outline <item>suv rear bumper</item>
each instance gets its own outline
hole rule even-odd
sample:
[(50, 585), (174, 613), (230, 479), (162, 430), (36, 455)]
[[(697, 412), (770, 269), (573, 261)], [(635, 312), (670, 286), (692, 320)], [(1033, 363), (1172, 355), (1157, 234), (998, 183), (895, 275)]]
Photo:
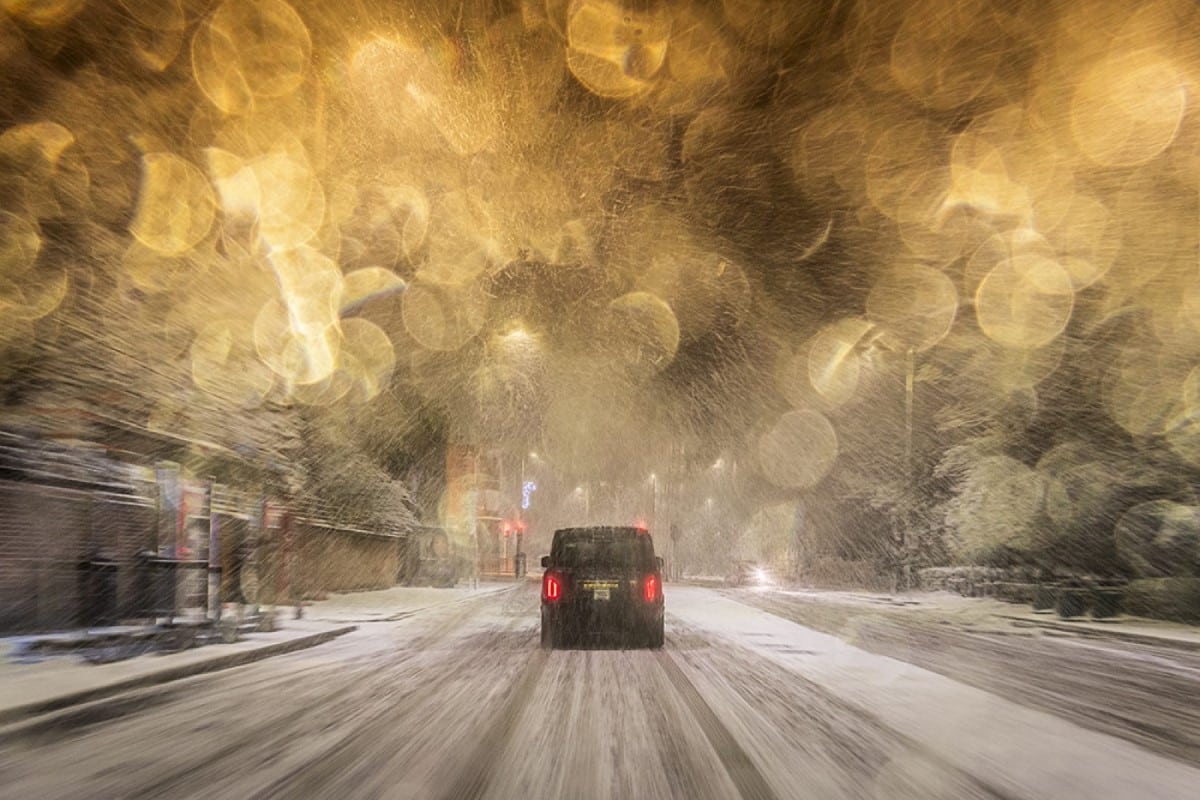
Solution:
[(541, 609), (541, 619), (543, 627), (549, 627), (557, 632), (571, 634), (612, 634), (645, 631), (662, 625), (663, 619), (663, 605), (659, 603), (623, 603), (602, 601), (598, 602), (561, 602), (557, 603), (543, 602)]

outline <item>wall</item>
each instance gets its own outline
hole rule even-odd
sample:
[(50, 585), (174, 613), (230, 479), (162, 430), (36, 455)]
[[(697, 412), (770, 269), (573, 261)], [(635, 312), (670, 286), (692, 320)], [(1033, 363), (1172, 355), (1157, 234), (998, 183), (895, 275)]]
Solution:
[[(244, 541), (250, 548), (246, 585), (257, 584), (257, 602), (286, 604), (325, 593), (385, 588), (397, 583), (408, 538), (405, 534), (373, 532), (292, 517), (279, 502), (264, 503), (260, 494), (217, 484), (209, 497), (207, 481), (162, 484), (162, 474), (177, 475), (169, 469), (154, 470), (114, 459), (100, 446), (40, 439), (0, 429), (0, 633), (61, 630), (79, 627), (101, 607), (88, 603), (82, 563), (92, 558), (115, 562), (116, 603), (110, 623), (136, 620), (146, 575), (138, 575), (137, 554), (143, 551), (171, 552), (177, 544), (188, 544), (187, 558), (205, 560), (211, 519), (219, 524), (222, 602), (240, 601), (235, 560)], [(203, 615), (207, 600), (207, 571), (202, 567), (176, 579), (187, 581), (176, 592), (176, 609), (187, 607)], [(176, 530), (183, 516), (169, 494), (177, 484), (189, 498), (188, 539)]]
[[(319, 521), (295, 518), (286, 523), (281, 521), (278, 527), (269, 527), (259, 539), (256, 557), (261, 603), (289, 605), (299, 600), (315, 598), (330, 592), (346, 592), (386, 588), (398, 584), (404, 555), (410, 539), (405, 535), (380, 533), (337, 526)], [(290, 536), (285, 528), (290, 524)]]
[(349, 529), (341, 529), (315, 522), (297, 520), (295, 532), (297, 588), (305, 598), (326, 592), (339, 592), (385, 588), (395, 584), (400, 571), (402, 538)]

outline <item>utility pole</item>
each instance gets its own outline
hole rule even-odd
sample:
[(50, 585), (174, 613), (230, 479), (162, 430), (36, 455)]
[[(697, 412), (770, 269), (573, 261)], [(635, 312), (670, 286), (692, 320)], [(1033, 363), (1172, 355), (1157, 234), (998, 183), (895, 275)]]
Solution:
[(901, 552), (904, 588), (911, 588), (911, 571), (914, 552), (912, 525), (912, 515), (915, 498), (913, 459), (913, 413), (915, 349), (909, 346), (906, 353), (905, 396), (905, 494), (903, 514), (902, 553)]

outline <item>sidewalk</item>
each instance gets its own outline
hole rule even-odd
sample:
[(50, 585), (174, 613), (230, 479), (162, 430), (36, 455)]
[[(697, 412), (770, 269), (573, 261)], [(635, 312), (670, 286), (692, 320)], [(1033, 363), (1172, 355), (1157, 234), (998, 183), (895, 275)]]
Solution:
[[(748, 614), (737, 593), (727, 594), (680, 586), (668, 613), (689, 626), (719, 635), (789, 671), (882, 728), (896, 732), (914, 744), (909, 751), (915, 765), (932, 755), (978, 781), (995, 796), (1033, 800), (1094, 800), (1136, 798), (1163, 800), (1195, 798), (1200, 784), (1200, 769), (1058, 714), (895, 657), (879, 654), (774, 614)], [(843, 593), (844, 600), (862, 605), (887, 605), (887, 597)], [(949, 797), (963, 796), (949, 781), (924, 796)], [(941, 606), (941, 597), (921, 600), (928, 606)], [(988, 614), (968, 609), (970, 614), (986, 621)], [(948, 595), (946, 606), (958, 606), (955, 595)]]
[(0, 645), (0, 725), (16, 722), (48, 712), (99, 699), (124, 691), (233, 667), (281, 654), (315, 646), (354, 630), (357, 626), (290, 620), (283, 623), (283, 629), (267, 633), (252, 633), (234, 644), (212, 644), (172, 653), (151, 653), (107, 664), (90, 664), (75, 655), (56, 656), (37, 663), (15, 663), (10, 656), (14, 648), (12, 639)]
[(947, 592), (910, 592), (893, 595), (846, 591), (829, 591), (789, 587), (774, 587), (763, 591), (768, 598), (772, 593), (818, 606), (835, 607), (846, 612), (878, 613), (883, 615), (898, 614), (939, 624), (954, 623), (969, 627), (1034, 627), (1050, 631), (1200, 651), (1200, 626), (1156, 620), (1128, 615), (1099, 619), (1089, 617), (1061, 618), (1052, 612), (1034, 612), (1029, 604), (1011, 603), (991, 598), (967, 597)]
[(328, 599), (305, 603), (304, 617), (309, 620), (333, 623), (359, 623), (382, 622), (399, 620), (438, 605), (464, 601), (478, 596), (497, 593), (513, 588), (517, 583), (513, 581), (481, 581), (475, 589), (466, 583), (450, 588), (394, 586), (388, 589), (329, 595)]
[(165, 683), (195, 675), (222, 670), (325, 643), (357, 629), (363, 623), (395, 621), (443, 604), (456, 603), (513, 588), (513, 582), (498, 584), (480, 583), (478, 588), (458, 587), (451, 589), (397, 587), (376, 591), (331, 595), (328, 599), (305, 604), (303, 619), (294, 619), (294, 607), (277, 607), (277, 631), (246, 633), (234, 644), (209, 644), (175, 652), (150, 652), (110, 663), (94, 664), (67, 650), (33, 661), (19, 656), (31, 638), (65, 644), (105, 633), (126, 644), (150, 632), (151, 626), (128, 626), (91, 631), (0, 639), (0, 726), (26, 721), (39, 715), (104, 698), (132, 689)]
[(1014, 623), (1035, 626), (1049, 630), (1072, 632), (1087, 636), (1118, 639), (1137, 643), (1167, 646), (1183, 649), (1200, 651), (1200, 627), (1179, 623), (1122, 615), (1110, 619), (1072, 618), (1060, 618), (1052, 613), (1034, 612), (1026, 606), (1000, 603), (1003, 608), (995, 612), (996, 616)]

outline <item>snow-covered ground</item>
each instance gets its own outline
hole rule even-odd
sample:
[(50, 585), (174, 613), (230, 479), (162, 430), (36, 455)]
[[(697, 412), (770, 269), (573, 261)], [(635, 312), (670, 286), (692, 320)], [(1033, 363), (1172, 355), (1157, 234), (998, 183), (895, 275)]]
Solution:
[(755, 613), (746, 605), (704, 589), (680, 587), (673, 593), (674, 616), (691, 627), (748, 650), (850, 704), (958, 768), (1013, 797), (1073, 798), (1194, 797), (1200, 782), (1200, 771), (1148, 752), (1136, 746), (974, 688), (900, 660), (867, 652), (831, 635), (821, 633), (770, 614)]
[(393, 618), (425, 610), (439, 605), (464, 601), (477, 595), (502, 591), (512, 587), (512, 582), (480, 582), (474, 585), (463, 582), (451, 588), (439, 587), (416, 587), (398, 586), (382, 590), (332, 594), (322, 600), (306, 603), (303, 614), (306, 618), (332, 622), (359, 622), (388, 621)]
[(478, 592), (439, 593), (428, 606), (402, 591), (389, 609), (381, 596), (326, 600), (325, 613), (384, 612), (389, 621), (361, 622), (358, 630), (321, 647), (119, 698), (105, 711), (13, 736), (0, 731), (0, 780), (6, 795), (47, 797), (118, 796), (276, 797), (869, 798), (1192, 798), (1200, 781), (1199, 769), (1057, 716), (885, 655), (873, 654), (710, 589), (668, 585), (667, 646), (660, 652), (605, 647), (547, 652), (538, 647), (537, 585), (525, 583)]

